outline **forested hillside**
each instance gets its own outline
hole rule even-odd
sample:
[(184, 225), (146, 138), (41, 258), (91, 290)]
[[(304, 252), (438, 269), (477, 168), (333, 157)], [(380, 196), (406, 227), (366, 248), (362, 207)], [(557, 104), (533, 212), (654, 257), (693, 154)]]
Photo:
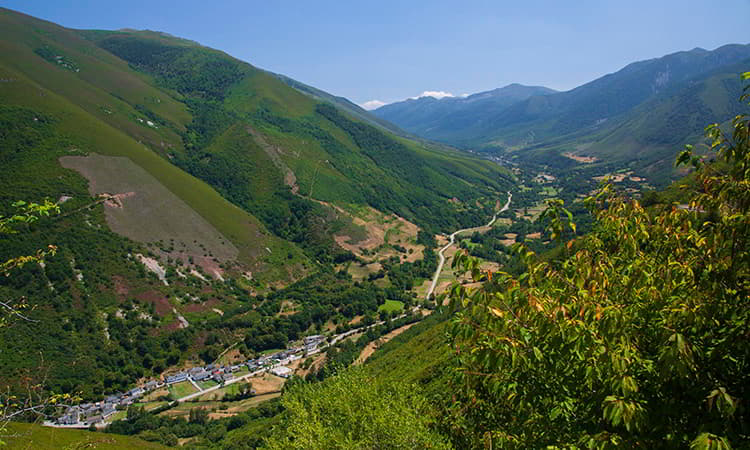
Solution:
[[(58, 202), (60, 213), (14, 229), (0, 241), (0, 258), (4, 261), (54, 244), (58, 251), (41, 266), (29, 264), (0, 280), (2, 298), (30, 300), (29, 318), (2, 328), (1, 380), (15, 392), (26, 384), (44, 382), (45, 388), (58, 393), (78, 392), (87, 400), (95, 400), (178, 366), (213, 361), (231, 346), (237, 359), (281, 348), (307, 334), (365, 317), (372, 321), (386, 300), (409, 307), (415, 295), (404, 290), (430, 276), (435, 264), (433, 232), (484, 222), (514, 178), (508, 170), (456, 152), (404, 139), (299, 92), (267, 72), (196, 43), (155, 32), (75, 31), (5, 9), (0, 11), (0, 185), (0, 216), (13, 217), (17, 200)], [(346, 264), (365, 264), (333, 238), (352, 246), (371, 238), (360, 217), (371, 215), (382, 223), (379, 247), (367, 249), (379, 276), (352, 278)]]
[[(199, 43), (155, 31), (75, 30), (0, 8), (0, 443), (23, 448), (107, 448), (179, 446), (198, 449), (551, 448), (658, 448), (724, 449), (749, 447), (750, 257), (747, 247), (750, 219), (750, 45), (728, 45), (712, 51), (697, 49), (637, 63), (568, 92), (515, 84), (464, 98), (411, 100), (382, 108), (378, 119), (344, 99), (262, 69)], [(458, 145), (471, 152), (410, 137), (408, 131)], [(382, 119), (387, 112), (406, 132)], [(680, 182), (660, 191), (677, 174)]]
[[(284, 229), (292, 224), (279, 223), (282, 217), (294, 217), (295, 209), (283, 206), (295, 201), (289, 197), (290, 188), (297, 193), (324, 201), (368, 204), (383, 211), (396, 213), (423, 226), (431, 226), (440, 229), (475, 219), (466, 216), (466, 211), (458, 211), (447, 200), (455, 197), (466, 200), (475, 199), (506, 187), (511, 177), (501, 169), (462, 157), (459, 153), (442, 151), (398, 138), (370, 125), (350, 119), (333, 107), (321, 104), (290, 88), (272, 75), (212, 50), (165, 37), (136, 32), (82, 32), (98, 45), (130, 63), (131, 67), (154, 76), (158, 85), (179, 92), (195, 117), (184, 136), (185, 148), (171, 153), (177, 165), (206, 180), (226, 196), (260, 217), (283, 237), (294, 238)], [(278, 153), (277, 170), (258, 167), (264, 151)], [(275, 187), (263, 189), (263, 181), (274, 171), (288, 183), (270, 183)], [(439, 209), (444, 211), (439, 220), (432, 212)], [(246, 153), (248, 148), (257, 150)]]
[[(445, 316), (425, 321), (384, 346), (381, 353), (364, 366), (375, 391), (389, 388), (402, 393), (403, 402), (390, 408), (422, 411), (422, 421), (411, 425), (422, 434), (431, 429), (435, 435), (416, 434), (424, 447), (441, 448), (447, 440), (456, 448), (672, 448), (717, 449), (744, 448), (748, 445), (748, 341), (746, 337), (750, 310), (747, 304), (750, 263), (746, 244), (750, 196), (747, 187), (750, 156), (750, 121), (747, 115), (737, 115), (728, 134), (715, 125), (706, 128), (714, 160), (708, 161), (687, 148), (675, 160), (696, 170), (691, 177), (661, 196), (649, 196), (646, 207), (607, 184), (585, 202), (597, 219), (591, 234), (571, 239), (577, 227), (562, 202), (552, 200), (543, 216), (552, 237), (560, 241), (562, 251), (552, 257), (536, 254), (520, 243), (515, 246), (528, 265), (520, 277), (503, 271), (482, 271), (478, 260), (465, 254), (455, 259), (454, 270), (471, 273), (472, 284), (454, 283)], [(329, 449), (365, 444), (388, 429), (388, 410), (376, 417), (385, 424), (353, 433), (326, 420), (325, 409), (316, 406), (324, 394), (328, 405), (337, 405), (354, 396), (356, 406), (349, 414), (376, 406), (377, 400), (366, 400), (353, 382), (364, 375), (352, 370), (315, 391), (301, 387), (281, 403), (288, 408), (284, 423), (296, 429), (298, 440), (287, 441), (292, 447), (324, 430)], [(285, 434), (281, 426), (268, 442), (274, 447)], [(690, 198), (681, 208), (669, 201), (675, 196)], [(750, 86), (741, 99), (750, 101)], [(750, 71), (741, 77), (749, 82)]]
[[(620, 164), (638, 170), (652, 181), (661, 185), (674, 173), (670, 168), (673, 149), (685, 144), (695, 144), (700, 140), (703, 124), (716, 121), (722, 122), (741, 111), (735, 100), (742, 89), (737, 74), (747, 68), (750, 55), (750, 45), (726, 45), (711, 51), (697, 48), (627, 65), (622, 69), (565, 92), (529, 92), (526, 98), (489, 108), (478, 102), (470, 103), (471, 95), (466, 99), (419, 99), (381, 107), (373, 113), (420, 136), (437, 140), (464, 148), (518, 161), (524, 164), (542, 162), (565, 170), (565, 155), (587, 159), (588, 165)], [(431, 113), (430, 119), (420, 123), (422, 111), (431, 109), (441, 113)], [(568, 165), (575, 163), (568, 157)]]

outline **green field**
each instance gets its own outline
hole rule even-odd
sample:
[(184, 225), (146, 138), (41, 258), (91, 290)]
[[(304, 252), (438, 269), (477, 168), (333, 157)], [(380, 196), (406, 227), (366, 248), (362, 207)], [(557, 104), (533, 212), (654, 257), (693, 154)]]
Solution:
[(188, 381), (178, 383), (174, 384), (169, 387), (170, 395), (175, 400), (179, 399), (191, 394), (198, 392), (194, 385)]
[(284, 349), (270, 349), (260, 352), (261, 357), (262, 356), (280, 352), (286, 350)]
[(390, 313), (395, 312), (399, 312), (403, 311), (404, 305), (403, 301), (391, 300), (386, 300), (384, 304), (379, 306), (378, 311), (384, 311)]
[(8, 433), (3, 433), (3, 439), (7, 444), (9, 449), (50, 450), (92, 448), (106, 450), (155, 449), (164, 449), (169, 448), (156, 443), (148, 442), (132, 437), (73, 429), (66, 429), (46, 427), (38, 425), (10, 422), (8, 426)]
[(540, 194), (544, 196), (548, 196), (553, 197), (558, 195), (558, 190), (551, 186), (544, 186), (541, 190)]
[(224, 387), (209, 392), (204, 395), (200, 396), (197, 400), (201, 402), (205, 402), (220, 399), (226, 394), (233, 395), (237, 394), (239, 392), (241, 385), (246, 384), (243, 382), (234, 382), (236, 383), (229, 384)]
[(200, 381), (196, 383), (204, 390), (218, 385), (217, 381), (209, 380), (207, 381)]
[(160, 413), (159, 415), (172, 417), (181, 416), (187, 416), (191, 409), (198, 407), (216, 411), (221, 410), (231, 413), (238, 413), (257, 406), (262, 403), (278, 397), (282, 394), (279, 392), (274, 392), (255, 396), (243, 400), (232, 402), (210, 401), (190, 401), (181, 403), (174, 407)]

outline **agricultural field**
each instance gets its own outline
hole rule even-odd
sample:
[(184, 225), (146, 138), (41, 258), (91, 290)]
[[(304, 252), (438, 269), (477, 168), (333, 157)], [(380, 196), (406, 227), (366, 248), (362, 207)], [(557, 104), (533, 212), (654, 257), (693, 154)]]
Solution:
[(218, 419), (232, 416), (258, 406), (259, 405), (280, 396), (280, 392), (258, 395), (242, 400), (234, 402), (211, 401), (191, 402), (185, 402), (160, 413), (158, 415), (172, 418), (177, 417), (188, 417), (191, 409), (199, 408), (209, 410), (209, 419)]
[(385, 258), (397, 256), (403, 261), (413, 262), (422, 258), (424, 246), (416, 244), (416, 240), (419, 229), (415, 224), (393, 214), (385, 214), (373, 208), (354, 205), (346, 205), (346, 207), (337, 211), (351, 216), (351, 226), (345, 228), (335, 235), (336, 242), (343, 248), (350, 251), (363, 260), (371, 264)]
[(520, 209), (515, 209), (515, 214), (517, 219), (524, 219), (533, 222), (539, 217), (546, 207), (546, 205), (542, 202), (537, 202), (534, 206), (526, 208)]
[(386, 300), (384, 304), (379, 306), (378, 311), (384, 311), (388, 313), (399, 312), (403, 311), (404, 307), (404, 303), (400, 301), (394, 300)]
[(198, 381), (197, 383), (200, 388), (204, 390), (218, 385), (219, 384), (215, 381), (211, 380), (207, 381)]
[(188, 381), (185, 381), (173, 384), (169, 388), (170, 394), (173, 399), (178, 399), (194, 393), (198, 391), (193, 384)]

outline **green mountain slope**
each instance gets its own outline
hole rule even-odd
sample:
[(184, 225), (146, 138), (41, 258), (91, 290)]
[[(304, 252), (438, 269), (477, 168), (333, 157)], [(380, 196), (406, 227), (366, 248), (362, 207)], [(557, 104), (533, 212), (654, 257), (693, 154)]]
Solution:
[(148, 442), (134, 437), (109, 434), (73, 429), (52, 428), (22, 423), (10, 423), (7, 431), (10, 437), (2, 436), (10, 448), (45, 450), (55, 450), (63, 448), (93, 448), (105, 450), (127, 450), (136, 448), (143, 449), (163, 449), (170, 448), (155, 442)]
[[(396, 213), (423, 226), (449, 227), (461, 222), (467, 216), (447, 202), (453, 197), (470, 200), (501, 190), (511, 178), (504, 170), (480, 160), (466, 158), (460, 154), (403, 139), (361, 122), (290, 87), (275, 76), (213, 50), (180, 40), (146, 32), (81, 32), (99, 46), (129, 62), (132, 67), (153, 77), (159, 86), (176, 91), (194, 115), (194, 120), (183, 134), (184, 148), (175, 147), (169, 153), (175, 163), (210, 183), (229, 199), (260, 217), (279, 236), (299, 242), (291, 223), (284, 223), (285, 217), (293, 217), (291, 192), (327, 202), (367, 204), (384, 211)], [(277, 170), (262, 167), (262, 159), (273, 163)], [(433, 216), (435, 210), (444, 210), (443, 221)], [(268, 177), (283, 178), (286, 185), (272, 180)]]
[[(601, 163), (629, 164), (657, 182), (665, 182), (669, 173), (667, 158), (684, 144), (696, 142), (705, 123), (727, 121), (742, 108), (735, 100), (740, 89), (739, 73), (750, 67), (750, 45), (731, 44), (709, 51), (697, 48), (631, 64), (614, 73), (606, 75), (569, 91), (534, 95), (493, 110), (466, 106), (463, 116), (442, 113), (446, 105), (459, 104), (459, 99), (422, 99), (382, 107), (374, 113), (415, 134), (461, 147), (476, 149), (496, 155), (507, 156), (542, 165), (559, 160), (562, 153), (599, 158)], [(431, 116), (424, 116), (430, 107), (434, 110)]]
[(400, 136), (414, 138), (414, 136), (410, 136), (404, 131), (390, 122), (370, 113), (351, 101), (343, 97), (334, 95), (281, 74), (273, 74), (286, 84), (308, 95), (317, 100), (331, 103), (356, 118), (372, 125), (377, 126), (383, 129)]
[(703, 142), (702, 136), (705, 124), (715, 122), (724, 123), (736, 115), (747, 111), (747, 107), (734, 100), (740, 96), (742, 90), (739, 74), (750, 66), (750, 58), (740, 63), (724, 66), (666, 90), (625, 113), (592, 129), (587, 129), (523, 148), (511, 153), (522, 160), (529, 162), (548, 158), (551, 153), (564, 153), (591, 156), (598, 159), (593, 165), (612, 162), (629, 165), (648, 177), (666, 182), (671, 174), (675, 150), (687, 144), (697, 144)]
[[(0, 296), (4, 299), (30, 299), (33, 322), (20, 321), (0, 331), (0, 386), (18, 389), (26, 377), (56, 392), (79, 392), (90, 401), (190, 360), (211, 360), (228, 346), (242, 342), (245, 354), (280, 347), (340, 314), (350, 321), (357, 314), (374, 313), (384, 300), (405, 295), (400, 287), (337, 277), (332, 263), (353, 258), (332, 239), (335, 233), (361, 234), (347, 211), (375, 208), (400, 215), (432, 231), (482, 223), (494, 208), (498, 191), (506, 191), (513, 178), (510, 173), (490, 162), (392, 135), (291, 88), (271, 74), (196, 43), (155, 32), (74, 31), (5, 9), (0, 10), (0, 201), (0, 216), (12, 215), (15, 200), (60, 200), (62, 212), (0, 240), (0, 261), (56, 244), (59, 252), (42, 266), (30, 265), (8, 277), (0, 277)], [(293, 304), (295, 314), (280, 314), (282, 304)], [(403, 268), (408, 277), (419, 271)]]
[[(1, 15), (0, 45), (3, 50), (0, 65), (4, 82), (0, 88), (0, 101), (7, 106), (19, 106), (51, 117), (55, 134), (72, 137), (80, 151), (128, 158), (153, 176), (167, 189), (205, 219), (240, 250), (239, 261), (259, 273), (271, 268), (264, 246), (284, 252), (299, 252), (266, 231), (264, 226), (251, 215), (231, 204), (205, 183), (189, 175), (158, 154), (181, 145), (179, 133), (190, 123), (191, 116), (185, 105), (173, 99), (169, 93), (151, 85), (151, 80), (129, 69), (126, 64), (72, 32), (52, 24), (5, 10)], [(148, 126), (146, 121), (155, 114), (173, 126)], [(5, 170), (2, 175), (21, 183), (17, 175)], [(70, 69), (57, 61), (70, 61)], [(4, 152), (13, 150), (4, 145)]]

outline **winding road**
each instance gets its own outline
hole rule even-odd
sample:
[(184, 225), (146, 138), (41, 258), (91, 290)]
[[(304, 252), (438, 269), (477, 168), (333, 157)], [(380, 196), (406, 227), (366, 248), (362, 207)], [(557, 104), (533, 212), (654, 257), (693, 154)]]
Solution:
[(476, 231), (482, 228), (491, 227), (497, 219), (499, 214), (508, 210), (510, 206), (512, 197), (511, 192), (508, 192), (508, 199), (504, 207), (495, 213), (495, 214), (488, 224), (484, 226), (461, 229), (454, 232), (450, 235), (450, 242), (441, 249), (438, 254), (439, 258), (439, 263), (429, 288), (426, 294), (426, 299), (429, 299), (435, 290), (439, 276), (442, 271), (445, 261), (444, 252), (450, 248), (455, 242), (455, 237), (460, 233)]

